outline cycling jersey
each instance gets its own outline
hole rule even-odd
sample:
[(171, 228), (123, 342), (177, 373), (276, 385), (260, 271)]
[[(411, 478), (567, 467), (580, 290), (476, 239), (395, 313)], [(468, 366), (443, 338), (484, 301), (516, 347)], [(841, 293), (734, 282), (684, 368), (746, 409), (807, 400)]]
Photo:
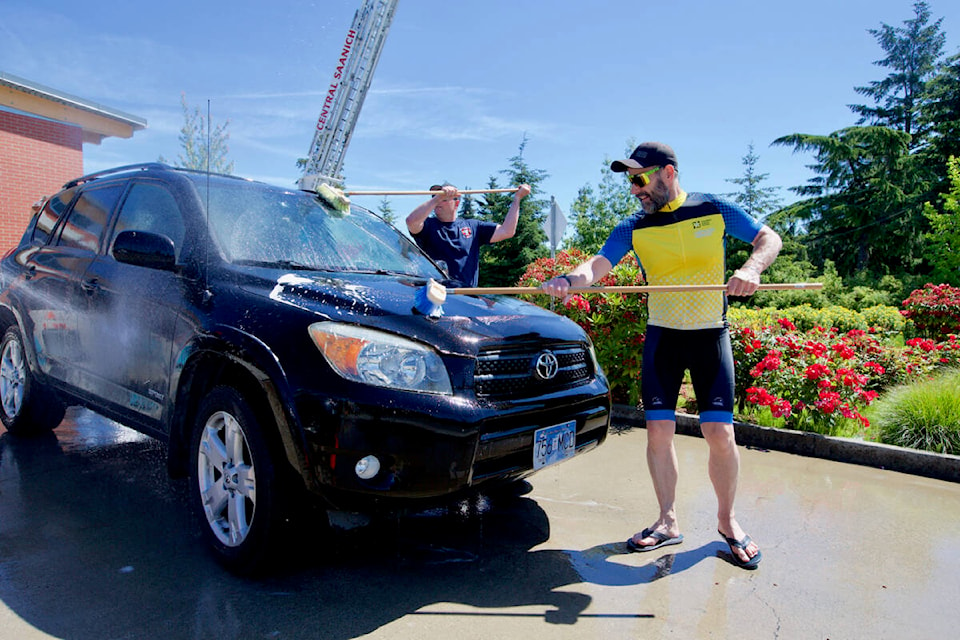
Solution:
[[(615, 266), (631, 248), (636, 254), (648, 285), (724, 284), (725, 280), (725, 234), (751, 244), (763, 226), (738, 206), (709, 194), (687, 194), (681, 191), (678, 197), (653, 214), (640, 211), (625, 219), (615, 228), (599, 253)], [(726, 297), (723, 291), (686, 291), (682, 292), (653, 292), (648, 295), (648, 324), (667, 328), (682, 329), (719, 328), (725, 326)]]

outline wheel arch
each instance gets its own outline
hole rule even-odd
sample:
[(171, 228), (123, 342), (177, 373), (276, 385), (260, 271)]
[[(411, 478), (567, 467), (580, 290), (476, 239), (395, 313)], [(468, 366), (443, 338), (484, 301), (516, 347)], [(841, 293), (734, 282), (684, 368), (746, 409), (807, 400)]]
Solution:
[(310, 482), (305, 443), (283, 372), (265, 346), (258, 344), (252, 349), (219, 339), (203, 339), (190, 346), (180, 357), (184, 364), (179, 373), (169, 439), (168, 470), (172, 477), (185, 477), (188, 473), (191, 433), (202, 400), (214, 388), (221, 385), (231, 386), (239, 391), (250, 404), (264, 428), (264, 436), (274, 460), (287, 462), (285, 469), (299, 477), (302, 484)]
[(21, 333), (22, 331), (22, 327), (19, 322), (17, 315), (10, 307), (4, 305), (0, 307), (0, 332), (5, 332), (7, 328), (15, 324), (21, 327)]
[(0, 338), (11, 326), (16, 326), (19, 331), (26, 359), (32, 375), (40, 383), (46, 385), (48, 390), (57, 394), (58, 401), (64, 400), (57, 388), (52, 387), (50, 380), (40, 366), (37, 351), (37, 346), (34, 341), (34, 336), (28, 330), (21, 314), (20, 309), (11, 305), (8, 301), (0, 305)]
[(27, 331), (18, 310), (14, 307), (5, 304), (0, 306), (0, 337), (12, 326), (18, 327), (23, 344), (25, 355), (28, 361), (31, 371), (36, 378), (42, 382), (46, 382), (46, 377), (40, 369), (32, 337)]
[[(48, 386), (45, 375), (40, 371), (33, 343), (25, 332), (18, 313), (3, 304), (0, 308), (0, 338), (4, 363), (3, 408), (0, 419), (8, 432), (23, 435), (38, 435), (56, 428), (62, 420), (67, 406), (56, 391)], [(17, 341), (21, 359), (10, 363), (10, 385), (7, 376), (7, 337), (9, 333), (11, 342)]]

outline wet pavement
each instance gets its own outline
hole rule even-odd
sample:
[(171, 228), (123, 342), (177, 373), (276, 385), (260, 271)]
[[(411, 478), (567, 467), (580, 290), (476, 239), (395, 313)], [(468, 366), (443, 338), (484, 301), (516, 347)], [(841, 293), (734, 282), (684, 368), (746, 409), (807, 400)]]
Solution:
[(391, 638), (662, 638), (898, 638), (955, 638), (960, 621), (960, 484), (857, 465), (742, 447), (743, 470), (738, 501), (738, 519), (763, 548), (764, 560), (754, 573), (733, 566), (716, 531), (716, 503), (706, 474), (706, 443), (694, 436), (677, 436), (681, 476), (677, 506), (685, 542), (649, 553), (627, 553), (624, 540), (656, 519), (656, 506), (644, 460), (645, 429), (616, 424), (603, 448), (533, 475), (527, 495), (498, 497), (325, 534), (319, 527), (291, 546), (290, 558), (266, 579), (237, 578), (225, 572), (206, 554), (196, 521), (188, 514), (185, 483), (166, 478), (163, 446), (85, 411), (74, 410), (49, 438), (22, 441), (0, 430), (0, 640), (142, 638)]

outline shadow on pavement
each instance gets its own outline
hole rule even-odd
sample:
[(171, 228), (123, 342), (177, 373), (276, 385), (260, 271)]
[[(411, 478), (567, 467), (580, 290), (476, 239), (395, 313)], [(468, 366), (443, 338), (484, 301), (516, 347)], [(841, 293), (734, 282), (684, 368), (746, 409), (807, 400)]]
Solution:
[(484, 609), (537, 605), (538, 612), (489, 612), (495, 616), (533, 616), (561, 626), (576, 623), (592, 600), (572, 585), (585, 582), (615, 586), (648, 583), (689, 568), (715, 553), (716, 544), (653, 557), (639, 567), (611, 561), (627, 552), (622, 540), (582, 550), (534, 550), (551, 536), (547, 515), (535, 501), (521, 496), (484, 497), (452, 508), (427, 511), (355, 528), (307, 531), (291, 548), (285, 562), (268, 578), (257, 580), (236, 577), (222, 570), (206, 552), (197, 523), (189, 514), (186, 483), (166, 478), (163, 445), (106, 422), (78, 423), (69, 419), (55, 432), (38, 439), (21, 439), (0, 432), (0, 603), (33, 628), (55, 637), (92, 640), (113, 637), (216, 638), (287, 637), (354, 638), (410, 614), (443, 616), (443, 611), (428, 611), (432, 603), (457, 603)]

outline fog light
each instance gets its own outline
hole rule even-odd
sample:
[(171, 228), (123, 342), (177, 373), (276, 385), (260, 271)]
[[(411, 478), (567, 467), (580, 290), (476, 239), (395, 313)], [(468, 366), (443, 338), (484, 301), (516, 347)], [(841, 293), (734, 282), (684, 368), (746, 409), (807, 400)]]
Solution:
[(355, 471), (358, 477), (365, 480), (368, 480), (376, 476), (380, 469), (380, 462), (376, 456), (368, 455), (358, 461), (355, 466)]

